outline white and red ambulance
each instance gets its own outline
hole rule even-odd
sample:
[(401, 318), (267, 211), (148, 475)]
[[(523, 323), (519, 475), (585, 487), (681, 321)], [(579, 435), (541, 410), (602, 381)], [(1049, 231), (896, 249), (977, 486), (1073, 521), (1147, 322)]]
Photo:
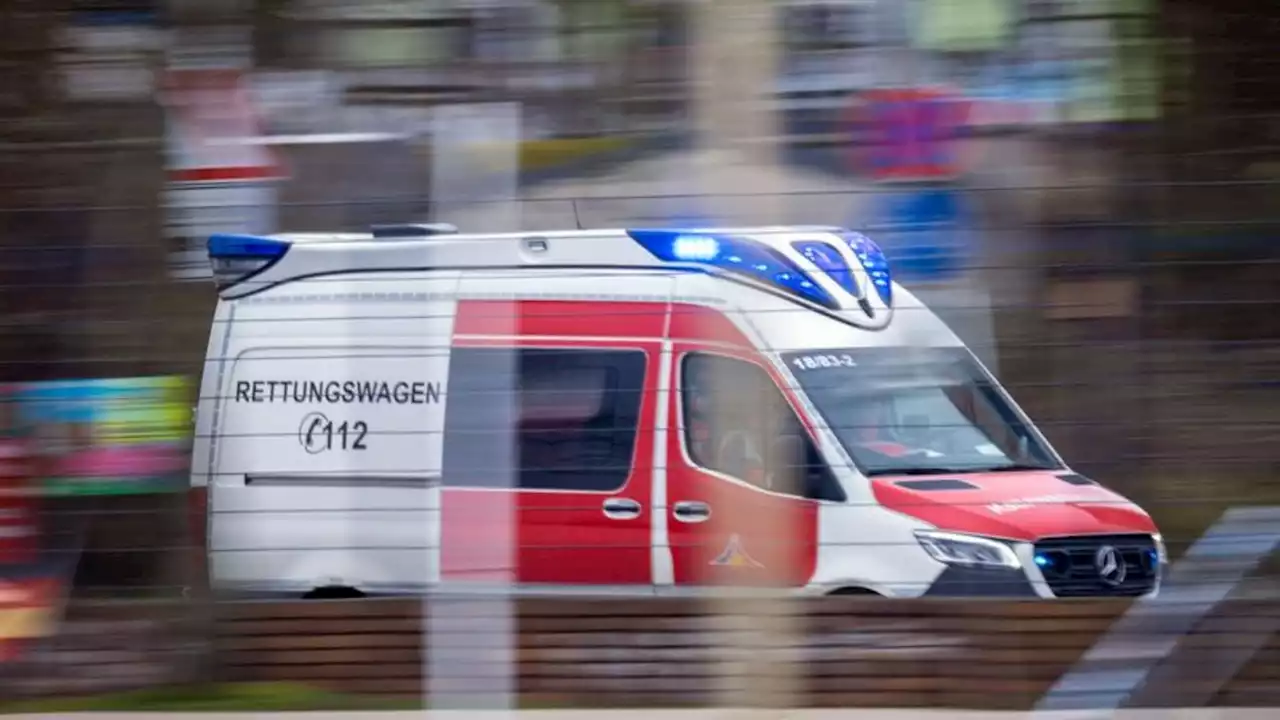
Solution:
[(1119, 495), (1070, 470), (998, 383), (939, 318), (893, 279), (881, 249), (861, 234), (837, 228), (788, 227), (464, 235), (447, 226), (376, 227), (370, 234), (215, 236), (208, 243), (219, 293), (199, 400), (192, 483), (206, 503), (210, 579), (216, 590), (308, 595), (341, 589), (366, 594), (472, 587), (505, 575), (521, 593), (683, 593), (746, 585), (804, 593), (871, 593), (886, 596), (1143, 596), (1156, 593), (1166, 559), (1162, 540), (1148, 514)]

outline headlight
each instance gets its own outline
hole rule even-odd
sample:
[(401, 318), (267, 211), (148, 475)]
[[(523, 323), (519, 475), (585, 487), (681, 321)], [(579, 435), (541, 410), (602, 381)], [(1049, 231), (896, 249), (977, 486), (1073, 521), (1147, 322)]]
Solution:
[(1159, 564), (1164, 564), (1168, 562), (1168, 555), (1166, 546), (1161, 533), (1156, 533), (1152, 535), (1157, 554), (1157, 559)]
[(1008, 545), (999, 541), (977, 536), (934, 531), (916, 531), (915, 536), (925, 551), (934, 559), (944, 564), (971, 567), (1000, 568), (1015, 569), (1020, 567), (1020, 563), (1016, 555)]

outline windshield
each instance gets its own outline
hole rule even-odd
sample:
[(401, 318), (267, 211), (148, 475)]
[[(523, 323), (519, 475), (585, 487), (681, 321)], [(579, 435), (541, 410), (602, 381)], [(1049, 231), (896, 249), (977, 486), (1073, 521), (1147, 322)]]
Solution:
[(808, 397), (859, 468), (867, 475), (909, 474), (1061, 468), (1054, 455), (965, 348), (902, 348), (820, 349), (781, 355)]

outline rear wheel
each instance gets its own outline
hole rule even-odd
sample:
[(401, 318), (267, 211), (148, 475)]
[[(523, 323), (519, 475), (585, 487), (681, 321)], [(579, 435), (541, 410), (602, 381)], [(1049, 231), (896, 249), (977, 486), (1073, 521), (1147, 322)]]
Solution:
[(338, 600), (357, 599), (366, 597), (364, 593), (352, 587), (342, 586), (327, 586), (314, 589), (304, 595), (302, 599), (333, 600)]

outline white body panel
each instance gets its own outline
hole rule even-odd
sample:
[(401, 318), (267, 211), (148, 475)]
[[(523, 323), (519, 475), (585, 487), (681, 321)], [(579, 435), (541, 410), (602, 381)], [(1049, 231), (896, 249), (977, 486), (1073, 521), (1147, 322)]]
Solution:
[[(423, 586), (439, 579), (433, 539), (439, 507), (444, 378), (448, 376), (448, 345), (456, 304), (457, 272), (397, 280), (357, 275), (300, 280), (236, 302), (234, 314), (226, 313), (232, 337), (221, 340), (221, 380), (201, 394), (214, 440), (201, 448), (216, 469), (211, 477), (209, 537), (211, 575), (219, 585), (304, 592), (325, 584), (391, 591)], [(367, 445), (367, 452), (336, 452), (342, 443)], [(316, 392), (348, 401), (338, 404), (317, 402)]]

